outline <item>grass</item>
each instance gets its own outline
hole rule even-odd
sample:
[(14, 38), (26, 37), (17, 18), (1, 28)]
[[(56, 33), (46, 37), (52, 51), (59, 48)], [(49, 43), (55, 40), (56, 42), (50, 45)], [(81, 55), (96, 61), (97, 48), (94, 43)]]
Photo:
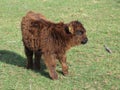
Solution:
[[(119, 28), (120, 20), (120, 1), (118, 0), (61, 0), (29, 0), (31, 1), (25, 0), (0, 0), (0, 90), (120, 90), (120, 38), (120, 32)], [(81, 21), (84, 25), (86, 29), (89, 40), (88, 44), (72, 48), (67, 54), (67, 60), (69, 67), (69, 76), (65, 77), (61, 74), (61, 67), (58, 63), (57, 69), (59, 76), (59, 80), (53, 81), (48, 78), (48, 71), (43, 64), (42, 71), (34, 71), (25, 69), (26, 57), (25, 57), (22, 43), (21, 38), (21, 34), (20, 25), (21, 19), (25, 14), (28, 10), (34, 10), (32, 11), (40, 12), (50, 19), (56, 22), (62, 21), (67, 22), (73, 20), (77, 20)], [(112, 51), (112, 55), (105, 51), (104, 46), (106, 44)]]

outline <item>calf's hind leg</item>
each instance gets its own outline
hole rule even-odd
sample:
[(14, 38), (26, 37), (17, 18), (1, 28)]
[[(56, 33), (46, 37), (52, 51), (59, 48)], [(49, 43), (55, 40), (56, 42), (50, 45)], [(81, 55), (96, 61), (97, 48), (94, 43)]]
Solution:
[(33, 69), (33, 51), (29, 50), (26, 46), (25, 48), (25, 52), (27, 59), (27, 66), (26, 64), (27, 68), (28, 69)]
[(35, 69), (41, 70), (40, 69), (40, 61), (42, 53), (40, 50), (38, 51), (36, 51), (35, 54), (35, 60), (34, 65)]

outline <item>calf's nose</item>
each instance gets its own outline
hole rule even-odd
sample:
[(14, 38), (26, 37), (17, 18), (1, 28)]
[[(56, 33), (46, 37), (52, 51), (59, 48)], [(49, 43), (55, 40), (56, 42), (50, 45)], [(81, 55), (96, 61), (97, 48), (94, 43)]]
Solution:
[(80, 43), (85, 44), (86, 44), (88, 40), (88, 38), (86, 38)]

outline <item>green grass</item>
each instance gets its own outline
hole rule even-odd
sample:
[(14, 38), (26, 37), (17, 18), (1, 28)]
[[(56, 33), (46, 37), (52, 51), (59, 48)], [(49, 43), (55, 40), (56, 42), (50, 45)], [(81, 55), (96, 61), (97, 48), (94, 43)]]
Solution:
[[(120, 90), (120, 27), (120, 0), (0, 0), (0, 90)], [(48, 71), (43, 64), (42, 71), (34, 71), (25, 69), (26, 57), (25, 57), (22, 43), (21, 38), (21, 33), (20, 26), (21, 18), (30, 10), (34, 10), (32, 11), (40, 12), (48, 18), (53, 21), (57, 22), (61, 21), (68, 22), (72, 20), (78, 20), (82, 22), (87, 31), (88, 39), (89, 37), (89, 42), (85, 45), (72, 48), (67, 54), (67, 60), (69, 67), (69, 75), (65, 78), (61, 73), (61, 67), (59, 63), (56, 69), (59, 75), (59, 79), (55, 81), (50, 80), (48, 77)], [(103, 45), (107, 45), (112, 51), (112, 55), (106, 52)]]

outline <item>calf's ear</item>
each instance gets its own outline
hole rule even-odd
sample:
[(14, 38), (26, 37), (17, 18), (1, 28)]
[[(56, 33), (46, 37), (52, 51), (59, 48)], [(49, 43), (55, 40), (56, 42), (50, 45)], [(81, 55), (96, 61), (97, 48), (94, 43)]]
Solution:
[(69, 27), (69, 32), (73, 34), (74, 33), (73, 26), (71, 25), (67, 26)]
[(65, 28), (66, 33), (69, 34), (73, 34), (74, 33), (73, 26), (71, 25), (67, 25)]

